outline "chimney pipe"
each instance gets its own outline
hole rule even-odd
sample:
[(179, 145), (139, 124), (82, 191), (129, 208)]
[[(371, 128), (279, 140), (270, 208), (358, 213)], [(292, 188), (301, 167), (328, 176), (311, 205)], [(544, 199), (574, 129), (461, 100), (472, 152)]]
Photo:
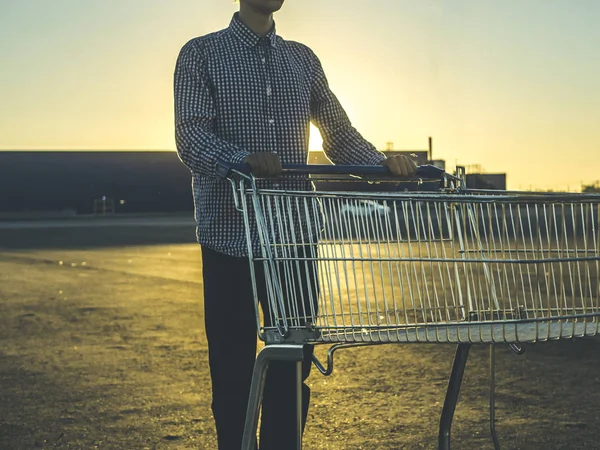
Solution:
[(429, 144), (429, 161), (431, 162), (433, 161), (432, 148), (432, 137), (430, 137), (428, 138)]

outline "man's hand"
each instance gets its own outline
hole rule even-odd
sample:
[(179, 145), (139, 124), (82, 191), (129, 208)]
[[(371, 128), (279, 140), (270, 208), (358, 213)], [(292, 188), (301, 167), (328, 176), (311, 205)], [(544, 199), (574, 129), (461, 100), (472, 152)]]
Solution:
[(402, 177), (410, 177), (415, 175), (417, 167), (412, 159), (404, 155), (397, 155), (388, 158), (381, 162), (381, 165), (387, 166), (392, 175)]
[(282, 170), (281, 162), (279, 157), (276, 153), (262, 152), (257, 153), (253, 153), (246, 157), (247, 158), (243, 161), (250, 166), (252, 174), (253, 174), (257, 177), (266, 178), (273, 178), (278, 176), (281, 174)]

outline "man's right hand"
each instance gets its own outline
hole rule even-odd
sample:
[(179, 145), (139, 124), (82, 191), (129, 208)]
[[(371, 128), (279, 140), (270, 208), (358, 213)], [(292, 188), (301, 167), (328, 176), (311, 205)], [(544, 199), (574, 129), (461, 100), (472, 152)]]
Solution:
[(243, 161), (250, 166), (252, 172), (256, 177), (269, 178), (277, 177), (281, 174), (282, 170), (281, 162), (279, 157), (276, 153), (262, 152), (257, 153), (253, 153), (246, 157), (247, 158)]

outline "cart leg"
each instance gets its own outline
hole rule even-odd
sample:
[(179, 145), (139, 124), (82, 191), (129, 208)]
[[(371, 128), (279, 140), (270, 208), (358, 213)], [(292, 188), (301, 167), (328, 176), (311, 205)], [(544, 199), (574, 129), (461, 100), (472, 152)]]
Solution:
[(295, 364), (297, 365), (296, 378), (296, 401), (297, 409), (296, 413), (297, 435), (297, 449), (300, 450), (302, 449), (302, 422), (303, 410), (302, 387), (303, 382), (302, 377), (302, 361), (299, 361)]
[(458, 398), (466, 364), (471, 344), (459, 344), (456, 351), (451, 374), (449, 381), (440, 421), (439, 436), (439, 450), (450, 450), (450, 432), (452, 421)]
[(490, 348), (490, 413), (490, 430), (495, 450), (500, 450), (499, 440), (496, 432), (495, 423), (495, 345), (491, 343)]
[[(301, 364), (304, 358), (303, 345), (267, 345), (261, 350), (257, 356), (254, 367), (243, 436), (242, 445), (242, 450), (255, 450), (256, 446), (256, 436), (259, 414), (262, 401), (267, 371), (270, 361), (276, 360), (283, 361), (297, 361), (300, 372), (298, 376), (299, 384), (298, 389), (301, 390), (302, 379)], [(301, 423), (302, 419), (301, 412), (302, 402), (299, 401), (300, 408), (298, 411), (298, 450), (301, 450), (301, 432), (302, 428)]]

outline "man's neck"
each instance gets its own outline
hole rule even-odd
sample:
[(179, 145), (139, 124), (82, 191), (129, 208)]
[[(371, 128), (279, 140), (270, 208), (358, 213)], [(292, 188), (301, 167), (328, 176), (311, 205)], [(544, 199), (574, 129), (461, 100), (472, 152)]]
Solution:
[(273, 25), (273, 14), (266, 15), (250, 8), (251, 7), (241, 7), (238, 18), (251, 30), (255, 33), (260, 36), (264, 36), (272, 29)]

